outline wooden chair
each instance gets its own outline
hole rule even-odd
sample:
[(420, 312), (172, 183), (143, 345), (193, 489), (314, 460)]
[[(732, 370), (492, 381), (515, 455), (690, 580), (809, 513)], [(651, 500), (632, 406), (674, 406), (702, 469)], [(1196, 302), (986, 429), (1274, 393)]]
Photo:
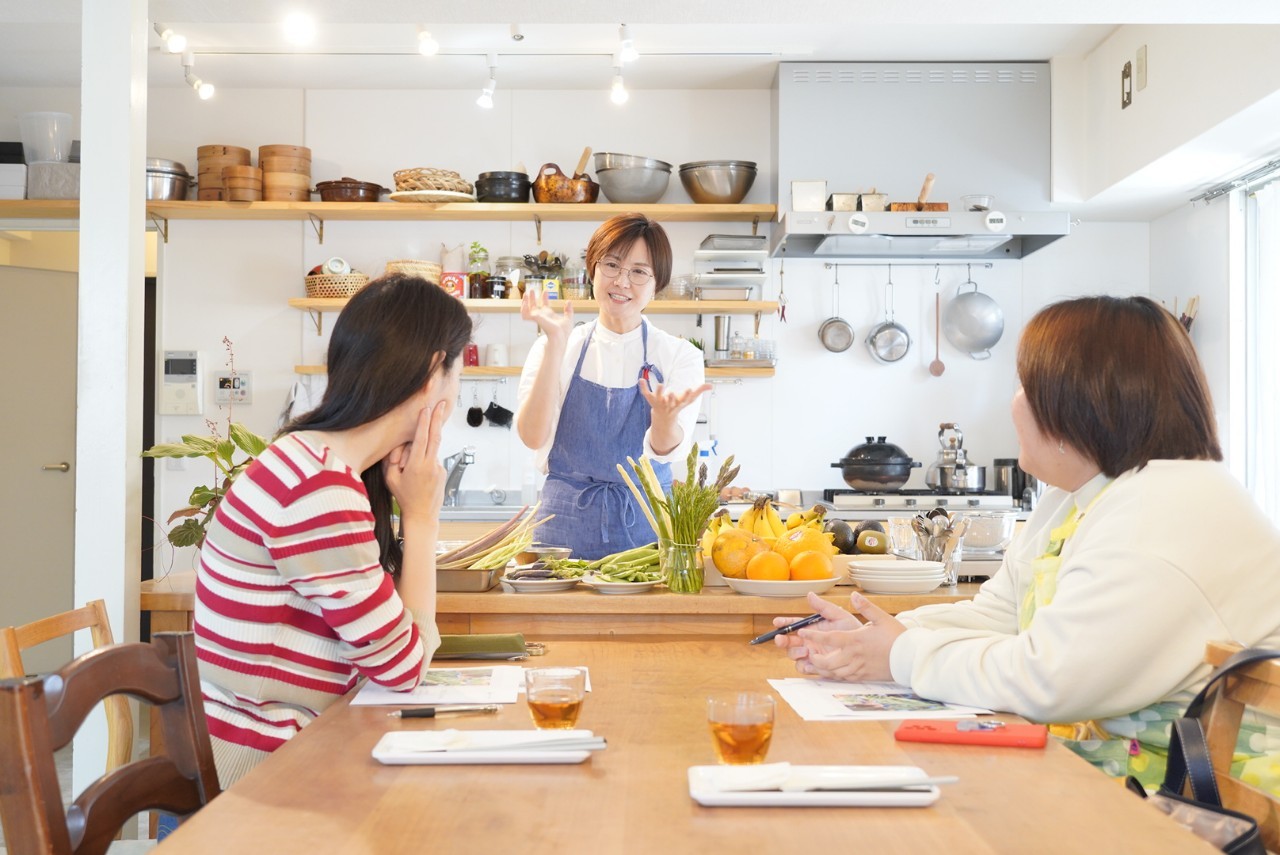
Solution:
[[(94, 650), (48, 676), (0, 680), (0, 809), (8, 848), (13, 853), (53, 853), (57, 855), (102, 855), (123, 823), (143, 810), (160, 810), (182, 817), (194, 812), (220, 793), (199, 685), (194, 638), (192, 633), (157, 633), (150, 644), (119, 644)], [(92, 707), (112, 694), (125, 694), (154, 704), (162, 718), (164, 753), (144, 758), (108, 772), (77, 796), (68, 810), (64, 808), (53, 753), (70, 742)]]
[[(1227, 677), (1209, 696), (1207, 709), (1201, 716), (1223, 806), (1252, 816), (1259, 822), (1262, 840), (1270, 852), (1280, 852), (1280, 800), (1271, 794), (1230, 777), (1230, 767), (1245, 706), (1280, 718), (1280, 660), (1270, 660), (1254, 664), (1243, 671), (1239, 677)], [(1238, 645), (1211, 641), (1206, 648), (1206, 661), (1216, 667), (1242, 648)]]
[[(23, 625), (0, 628), (0, 678), (20, 678), (26, 674), (20, 652), (42, 643), (86, 629), (90, 630), (93, 647), (97, 649), (114, 643), (104, 601), (94, 600), (80, 608), (48, 617)], [(125, 696), (114, 696), (104, 702), (107, 721), (108, 747), (107, 772), (129, 762), (132, 755), (134, 729), (131, 708)]]

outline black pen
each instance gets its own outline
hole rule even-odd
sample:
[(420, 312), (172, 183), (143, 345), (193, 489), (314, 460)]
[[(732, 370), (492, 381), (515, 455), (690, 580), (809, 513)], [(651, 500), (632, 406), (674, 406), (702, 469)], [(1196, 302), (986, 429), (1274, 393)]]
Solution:
[(824, 619), (821, 614), (814, 614), (800, 620), (778, 628), (752, 639), (749, 643), (753, 645), (759, 644), (770, 640), (779, 635), (789, 634), (797, 630), (811, 625)]
[(412, 718), (432, 718), (456, 714), (477, 713), (493, 713), (499, 710), (499, 705), (455, 705), (453, 706), (427, 707), (413, 707), (400, 709), (387, 714), (389, 717)]

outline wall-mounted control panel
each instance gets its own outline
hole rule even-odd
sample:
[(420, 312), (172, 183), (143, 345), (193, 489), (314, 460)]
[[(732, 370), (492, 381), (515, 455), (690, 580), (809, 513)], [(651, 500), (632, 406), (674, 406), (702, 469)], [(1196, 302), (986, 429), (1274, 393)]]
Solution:
[(163, 360), (163, 375), (159, 399), (159, 413), (165, 415), (199, 415), (203, 413), (203, 400), (201, 355), (196, 351), (165, 350)]
[(224, 371), (215, 373), (215, 404), (222, 406), (252, 403), (252, 372), (228, 372)]

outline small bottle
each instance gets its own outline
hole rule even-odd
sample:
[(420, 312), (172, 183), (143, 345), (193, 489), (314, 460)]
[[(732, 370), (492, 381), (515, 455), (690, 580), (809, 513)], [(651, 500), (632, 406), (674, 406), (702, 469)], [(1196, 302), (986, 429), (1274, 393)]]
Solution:
[[(562, 298), (577, 300), (586, 298), (587, 292), (584, 260), (571, 258), (567, 263), (562, 274)], [(585, 249), (582, 254), (585, 256)]]
[(729, 357), (732, 359), (740, 359), (744, 358), (746, 345), (745, 344), (745, 339), (740, 332), (734, 332), (730, 339), (730, 348)]
[(487, 282), (491, 273), (488, 251), (476, 241), (470, 247), (469, 260), (467, 298), (481, 299), (490, 297), (490, 292)]

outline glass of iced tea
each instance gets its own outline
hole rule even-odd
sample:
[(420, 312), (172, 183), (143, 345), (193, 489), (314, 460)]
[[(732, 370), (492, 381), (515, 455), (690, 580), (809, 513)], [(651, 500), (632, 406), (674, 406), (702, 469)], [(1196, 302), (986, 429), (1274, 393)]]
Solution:
[(771, 695), (754, 692), (738, 692), (708, 697), (708, 721), (714, 747), (721, 764), (762, 764), (767, 754), (774, 728), (775, 702)]
[(572, 729), (576, 724), (585, 694), (585, 673), (581, 668), (530, 668), (525, 671), (527, 701), (535, 727), (542, 729)]

